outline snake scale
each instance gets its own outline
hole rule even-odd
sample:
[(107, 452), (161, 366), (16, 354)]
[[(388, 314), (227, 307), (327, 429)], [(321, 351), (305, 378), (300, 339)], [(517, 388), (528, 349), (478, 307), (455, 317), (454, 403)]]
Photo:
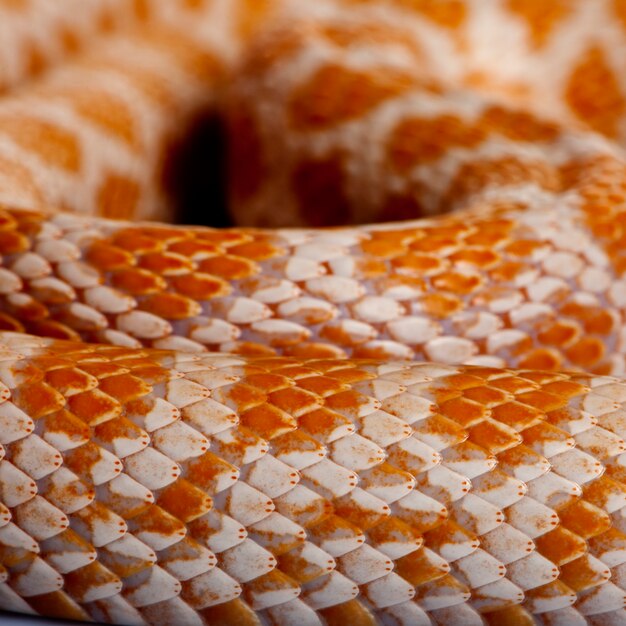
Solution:
[[(0, 610), (121, 625), (432, 626), (626, 626), (626, 7), (624, 0), (212, 0), (0, 0)], [(218, 115), (226, 138), (230, 228), (175, 226), (169, 163), (205, 115)], [(211, 225), (212, 205), (197, 220)]]

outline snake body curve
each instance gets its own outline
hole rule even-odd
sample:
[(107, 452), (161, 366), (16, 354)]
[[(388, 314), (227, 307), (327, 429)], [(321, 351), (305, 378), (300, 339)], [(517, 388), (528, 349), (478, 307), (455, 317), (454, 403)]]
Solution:
[[(297, 2), (94, 2), (73, 17), (44, 0), (0, 2), (9, 44), (0, 46), (0, 330), (0, 609), (115, 624), (383, 624), (412, 626), (626, 624), (626, 289), (624, 247), (626, 97), (619, 70), (626, 43), (624, 2), (561, 2), (471, 1), (335, 0), (306, 7)], [(230, 141), (230, 197), (235, 220), (258, 228), (184, 227), (137, 220), (170, 218), (162, 165), (200, 111), (221, 109)], [(489, 50), (512, 60), (491, 73)]]

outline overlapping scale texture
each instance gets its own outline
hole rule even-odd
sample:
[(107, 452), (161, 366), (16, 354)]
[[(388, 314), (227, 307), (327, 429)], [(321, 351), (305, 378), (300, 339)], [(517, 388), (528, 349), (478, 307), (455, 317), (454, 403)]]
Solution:
[[(215, 350), (248, 354), (278, 354), (309, 358), (390, 358), (556, 370), (569, 367), (601, 374), (624, 373), (623, 315), (626, 303), (624, 285), (616, 273), (621, 257), (619, 237), (593, 238), (589, 227), (600, 230), (604, 223), (592, 216), (599, 202), (594, 199), (582, 207), (567, 206), (551, 212), (498, 203), (456, 216), (392, 225), (331, 230), (216, 230), (86, 219), (64, 213), (52, 214), (5, 210), (0, 221), (0, 321), (3, 329), (61, 338), (190, 351)], [(596, 180), (582, 176), (581, 194), (611, 193), (613, 161), (598, 162)]]
[(81, 344), (3, 332), (0, 366), (1, 396), (0, 526), (1, 607), (50, 616), (135, 624), (277, 623), (286, 624), (392, 623), (397, 624), (536, 624), (621, 623), (626, 596), (623, 569), (626, 562), (625, 383), (611, 377), (407, 362), (209, 355)]

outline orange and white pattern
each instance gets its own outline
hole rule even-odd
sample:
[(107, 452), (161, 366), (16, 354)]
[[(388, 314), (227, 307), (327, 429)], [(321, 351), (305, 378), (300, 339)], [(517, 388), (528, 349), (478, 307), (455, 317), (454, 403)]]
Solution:
[[(93, 0), (0, 0), (0, 610), (121, 625), (430, 626), (625, 626), (626, 620), (626, 2), (622, 0), (315, 0)], [(168, 162), (195, 122), (207, 115), (222, 116), (228, 148), (230, 209), (236, 226), (222, 229), (151, 222), (176, 219), (168, 192)]]
[(0, 372), (2, 378), (0, 492), (2, 496), (0, 598), (4, 609), (127, 624), (424, 624), (621, 624), (625, 618), (626, 529), (625, 420), (626, 384), (615, 378), (547, 372), (392, 362), (208, 355), (98, 346), (3, 333)]

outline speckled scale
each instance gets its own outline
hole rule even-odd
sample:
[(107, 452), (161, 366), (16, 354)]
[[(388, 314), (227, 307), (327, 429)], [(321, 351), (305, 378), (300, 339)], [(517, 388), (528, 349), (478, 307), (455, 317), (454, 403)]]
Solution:
[[(619, 466), (624, 444), (609, 420), (596, 435), (601, 416), (621, 410), (626, 394), (619, 379), (426, 364), (379, 364), (369, 361), (301, 361), (296, 359), (179, 354), (148, 349), (110, 348), (3, 333), (2, 414), (6, 425), (0, 469), (0, 557), (6, 575), (1, 583), (3, 608), (119, 622), (140, 614), (154, 624), (173, 619), (202, 624), (230, 610), (283, 624), (298, 616), (309, 621), (330, 620), (344, 614), (371, 620), (429, 620), (446, 624), (453, 609), (472, 623), (509, 614), (517, 619), (558, 620), (563, 610), (581, 620), (624, 602), (621, 567), (626, 560), (626, 539), (616, 523), (626, 504)], [(546, 412), (567, 404), (576, 435), (549, 423)], [(503, 451), (474, 434), (481, 423), (504, 429)], [(509, 415), (542, 407), (544, 412), (533, 421), (505, 427)], [(448, 404), (464, 395), (491, 412), (476, 414), (472, 404)], [(142, 371), (164, 372), (151, 380), (134, 375)], [(443, 419), (434, 432), (426, 424)], [(591, 411), (596, 420), (580, 418)], [(397, 429), (398, 437), (382, 436)]]

